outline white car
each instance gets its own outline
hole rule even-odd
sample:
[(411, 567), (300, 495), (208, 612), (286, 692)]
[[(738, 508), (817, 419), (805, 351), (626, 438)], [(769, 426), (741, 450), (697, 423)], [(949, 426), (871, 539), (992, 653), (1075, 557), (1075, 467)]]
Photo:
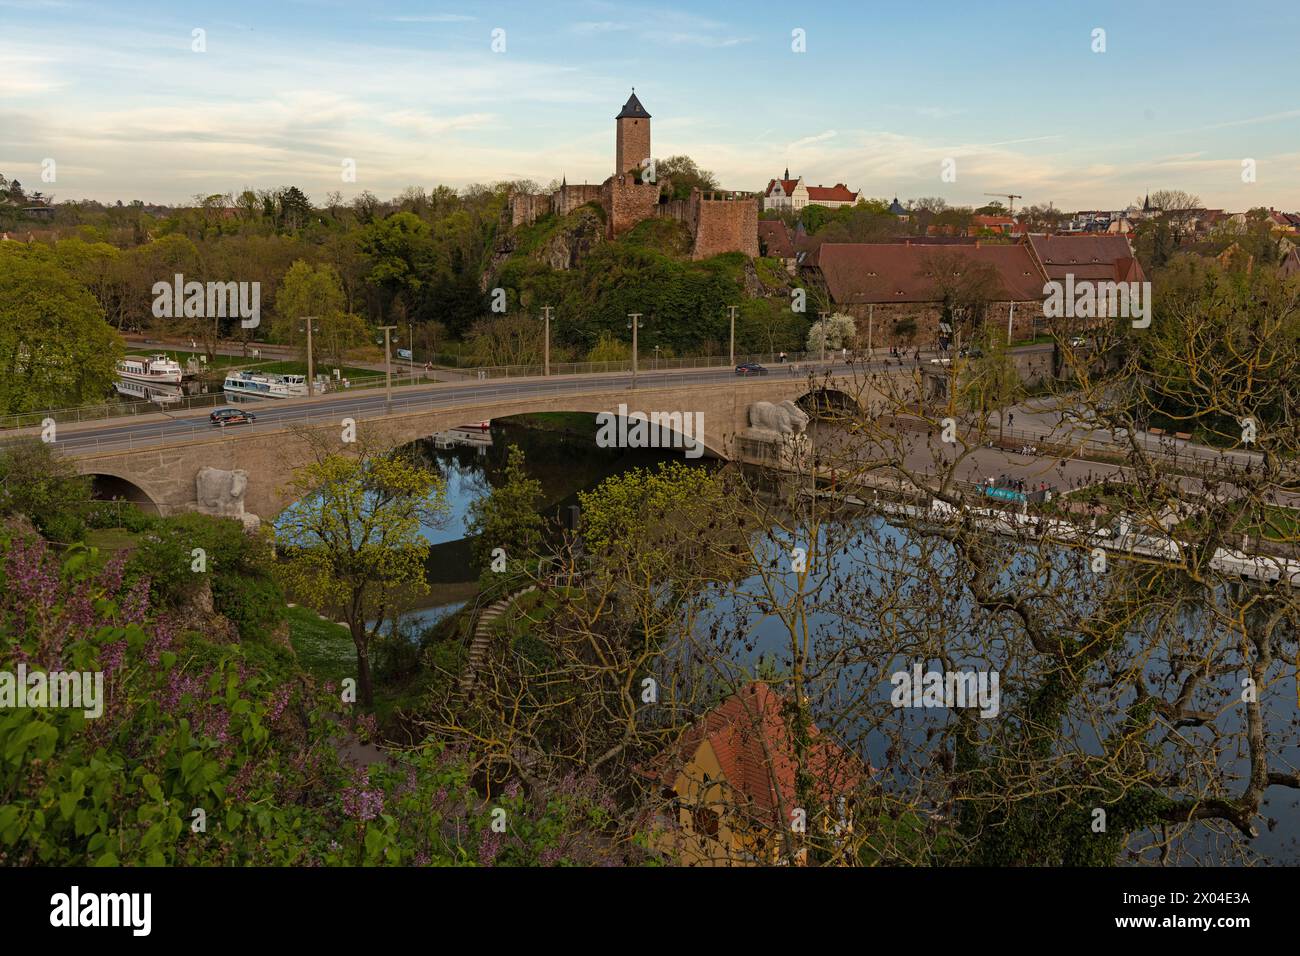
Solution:
[(1084, 347), (1088, 344), (1086, 338), (1076, 336), (1070, 339), (1068, 344), (1072, 348), (1079, 348)]

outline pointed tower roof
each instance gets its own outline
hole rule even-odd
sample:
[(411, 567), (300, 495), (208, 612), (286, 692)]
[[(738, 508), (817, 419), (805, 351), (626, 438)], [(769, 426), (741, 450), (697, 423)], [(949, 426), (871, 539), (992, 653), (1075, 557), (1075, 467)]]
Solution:
[(897, 196), (895, 196), (889, 208), (889, 212), (897, 216), (903, 216), (908, 215), (908, 211), (899, 203)]
[(630, 118), (642, 118), (649, 119), (650, 115), (644, 108), (638, 99), (635, 93), (635, 89), (633, 86), (632, 93), (620, 112), (615, 119)]
[(1144, 200), (1143, 211), (1151, 211), (1151, 207), (1148, 193)]
[(788, 166), (786, 166), (783, 178), (785, 180), (789, 180), (790, 176)]

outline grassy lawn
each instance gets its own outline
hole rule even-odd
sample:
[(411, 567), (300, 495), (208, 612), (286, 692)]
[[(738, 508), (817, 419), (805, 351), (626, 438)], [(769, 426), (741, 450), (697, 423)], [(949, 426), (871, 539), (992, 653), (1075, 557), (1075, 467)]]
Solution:
[[(1266, 504), (1256, 515), (1241, 515), (1228, 531), (1232, 534), (1246, 534), (1253, 538), (1262, 538), (1273, 542), (1290, 543), (1300, 541), (1300, 513), (1294, 509)], [(1204, 533), (1207, 517), (1202, 513), (1198, 513), (1181, 524), (1179, 528), (1197, 534)]]
[[(249, 370), (255, 372), (282, 375), (287, 374), (307, 375), (306, 361), (287, 360), (259, 363), (250, 366)], [(333, 369), (338, 367), (343, 378), (357, 380), (372, 377), (383, 377), (384, 373), (369, 369), (346, 366), (338, 366), (318, 360), (315, 364), (315, 371), (319, 374), (333, 375)], [(398, 373), (398, 364), (394, 361), (394, 373)]]
[(1261, 536), (1272, 541), (1295, 541), (1300, 538), (1300, 513), (1293, 509), (1278, 506), (1266, 505), (1256, 521), (1241, 521), (1237, 530), (1252, 536)]
[(347, 677), (356, 677), (356, 652), (350, 633), (345, 627), (323, 619), (314, 611), (302, 606), (286, 608), (290, 631), (290, 640), (302, 668), (320, 680), (338, 682)]

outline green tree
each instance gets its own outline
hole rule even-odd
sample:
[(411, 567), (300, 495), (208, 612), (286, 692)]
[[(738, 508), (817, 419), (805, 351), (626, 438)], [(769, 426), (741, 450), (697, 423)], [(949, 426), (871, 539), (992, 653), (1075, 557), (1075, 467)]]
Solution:
[(275, 302), (277, 316), (273, 333), (277, 339), (290, 343), (305, 344), (305, 331), (299, 331), (304, 316), (315, 316), (319, 334), (313, 345), (325, 356), (341, 364), (347, 351), (365, 343), (367, 339), (367, 329), (363, 319), (346, 311), (346, 298), (338, 273), (328, 263), (314, 266), (300, 258), (287, 270), (277, 292)]
[(599, 339), (589, 352), (587, 356), (587, 362), (613, 362), (624, 361), (630, 358), (631, 351), (629, 345), (618, 340), (609, 332), (602, 332)]
[(982, 353), (965, 361), (965, 367), (958, 370), (958, 400), (965, 410), (979, 415), (981, 421), (985, 421), (989, 413), (996, 408), (999, 418), (999, 439), (1001, 438), (1006, 411), (1024, 396), (1025, 390), (1014, 355), (1000, 331), (991, 329), (977, 338)]
[(476, 569), (482, 571), (490, 566), (494, 549), (501, 548), (518, 559), (535, 556), (541, 548), (543, 521), (536, 509), (542, 493), (541, 483), (529, 477), (525, 467), (525, 454), (519, 447), (513, 444), (509, 447), (503, 484), (493, 489), (489, 495), (472, 502), (466, 521), (466, 532), (473, 537), (470, 544), (472, 560)]
[(90, 499), (90, 479), (78, 474), (69, 462), (55, 453), (52, 445), (35, 439), (13, 441), (0, 452), (0, 514), (24, 514), (46, 536), (66, 543), (75, 540), (81, 531), (83, 514)]
[(66, 271), (52, 262), (0, 250), (0, 410), (10, 413), (83, 404), (103, 399), (109, 392), (123, 347), (120, 337), (109, 327), (95, 298)]
[(290, 485), (298, 500), (282, 517), (276, 536), (285, 557), (282, 568), (288, 590), (313, 606), (338, 610), (347, 624), (356, 649), (361, 703), (370, 708), (374, 701), (370, 662), (370, 643), (393, 603), (403, 597), (426, 590), (425, 565), (430, 546), (421, 533), (421, 526), (437, 524), (447, 512), (445, 479), (399, 451), (377, 452), (378, 440), (362, 442), (356, 459), (334, 452), (310, 435), (314, 450), (313, 460), (295, 472)]
[(716, 177), (712, 172), (700, 168), (688, 155), (674, 155), (656, 163), (656, 178), (662, 182), (667, 182), (671, 187), (670, 197), (674, 199), (685, 199), (689, 197), (693, 189), (697, 188), (705, 192), (718, 189), (719, 185)]

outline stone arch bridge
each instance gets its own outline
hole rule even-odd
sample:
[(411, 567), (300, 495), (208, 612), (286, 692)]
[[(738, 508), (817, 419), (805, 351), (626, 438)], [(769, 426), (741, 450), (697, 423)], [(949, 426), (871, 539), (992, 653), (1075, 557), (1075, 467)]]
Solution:
[[(535, 412), (616, 412), (623, 403), (630, 413), (702, 413), (703, 433), (700, 438), (708, 455), (728, 460), (738, 457), (738, 437), (748, 428), (748, 406), (759, 401), (801, 400), (821, 391), (834, 396), (838, 405), (850, 399), (865, 409), (866, 376), (846, 370), (822, 372), (814, 382), (775, 371), (767, 376), (693, 382), (680, 380), (660, 386), (643, 380), (635, 390), (622, 383), (572, 382), (574, 388), (515, 397), (472, 388), (457, 389), (452, 403), (437, 403), (437, 385), (428, 391), (435, 398), (429, 405), (396, 405), (389, 411), (381, 404), (370, 414), (305, 398), (300, 406), (310, 410), (310, 417), (293, 423), (269, 421), (220, 429), (208, 427), (205, 414), (193, 417), (193, 427), (176, 436), (169, 435), (89, 440), (95, 429), (81, 429), (58, 443), (82, 474), (94, 476), (100, 490), (165, 515), (201, 509), (196, 484), (201, 468), (246, 472), (242, 509), (265, 519), (273, 518), (293, 501), (287, 484), (294, 470), (308, 460), (312, 446), (309, 431), (339, 442), (342, 450), (352, 447), (343, 443), (343, 418), (354, 418), (358, 438), (376, 439), (379, 447), (396, 447), (463, 424)], [(291, 407), (291, 401), (276, 403), (276, 407)]]

